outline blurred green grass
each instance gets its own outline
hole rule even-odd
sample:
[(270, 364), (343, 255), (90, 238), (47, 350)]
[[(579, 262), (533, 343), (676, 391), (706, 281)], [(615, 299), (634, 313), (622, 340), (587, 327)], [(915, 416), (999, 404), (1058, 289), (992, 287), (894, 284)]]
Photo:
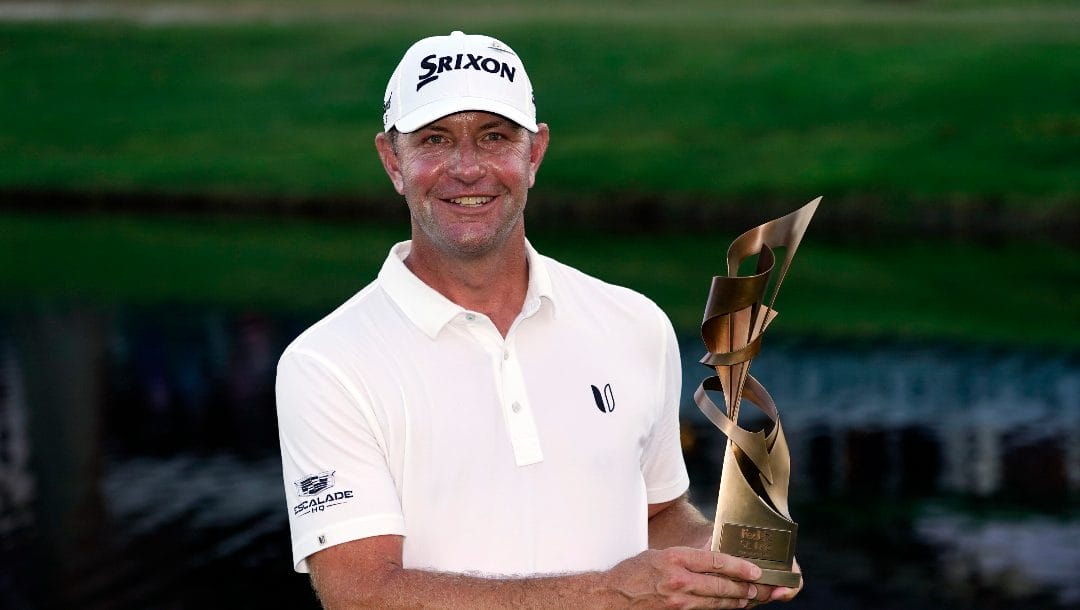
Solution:
[[(374, 278), (391, 244), (408, 237), (408, 228), (289, 220), (120, 216), (54, 216), (0, 213), (5, 256), (0, 257), (0, 300), (8, 307), (71, 300), (115, 306), (168, 303), (319, 313), (332, 309)], [(847, 246), (816, 241), (812, 225), (776, 302), (781, 315), (772, 333), (818, 338), (947, 340), (973, 344), (1080, 348), (1080, 250), (1049, 243), (1014, 243), (1002, 246), (932, 242)], [(532, 241), (540, 251), (608, 281), (635, 288), (655, 300), (669, 314), (680, 333), (694, 334), (700, 322), (711, 276), (721, 271), (727, 244), (736, 236), (615, 235), (568, 231), (533, 233)]]
[[(483, 3), (454, 8), (431, 3), (320, 2), (307, 7), (273, 1), (260, 10), (244, 3), (196, 4), (209, 12), (179, 19), (141, 20), (121, 11), (102, 21), (0, 22), (0, 79), (6, 86), (0, 101), (0, 189), (45, 189), (87, 192), (192, 193), (252, 197), (329, 197), (372, 200), (393, 196), (372, 151), (386, 79), (406, 46), (418, 37), (460, 28), (493, 33), (512, 44), (528, 64), (542, 118), (551, 125), (554, 138), (533, 199), (611, 206), (626, 194), (714, 206), (759, 199), (801, 202), (815, 195), (874, 202), (883, 217), (908, 215), (914, 204), (1001, 201), (1011, 214), (1044, 215), (1076, 208), (1080, 189), (1080, 7), (1061, 2), (842, 2), (808, 3), (626, 2), (613, 9), (602, 3)], [(138, 16), (139, 3), (119, 3)]]
[[(541, 250), (607, 280), (637, 288), (662, 305), (683, 333), (695, 331), (711, 274), (722, 269), (723, 248), (742, 230), (821, 194), (826, 199), (780, 296), (777, 332), (830, 337), (902, 337), (1032, 345), (1080, 347), (1080, 254), (1073, 241), (1045, 244), (1031, 226), (1052, 227), (1056, 218), (1076, 219), (1080, 201), (1080, 6), (1067, 1), (965, 0), (930, 2), (770, 0), (754, 3), (679, 0), (671, 2), (485, 2), (464, 4), (322, 0), (301, 4), (285, 0), (163, 3), (120, 0), (61, 4), (67, 15), (0, 22), (0, 193), (91, 194), (91, 208), (120, 195), (149, 209), (175, 209), (184, 195), (240, 202), (247, 213), (283, 199), (320, 199), (344, 210), (401, 209), (372, 151), (386, 79), (406, 46), (419, 37), (461, 29), (502, 37), (524, 57), (533, 80), (541, 119), (552, 125), (552, 144), (530, 200), (530, 234)], [(171, 302), (324, 311), (372, 279), (390, 244), (406, 237), (407, 227), (290, 219), (111, 215), (30, 215), (0, 213), (0, 292), (6, 304), (71, 299), (118, 304)], [(997, 245), (945, 241), (942, 234), (907, 233), (929, 214), (947, 218), (937, 226), (975, 226), (992, 214), (1009, 239)], [(862, 225), (829, 224), (829, 214), (854, 208)], [(656, 218), (667, 220), (664, 235), (650, 232)], [(748, 222), (708, 211), (737, 210)]]

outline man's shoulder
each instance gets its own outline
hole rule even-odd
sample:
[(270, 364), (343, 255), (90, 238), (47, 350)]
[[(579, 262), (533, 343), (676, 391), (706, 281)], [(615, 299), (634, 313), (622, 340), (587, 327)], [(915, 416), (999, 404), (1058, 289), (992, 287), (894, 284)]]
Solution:
[(580, 306), (597, 306), (610, 309), (614, 304), (617, 309), (625, 309), (636, 314), (647, 312), (661, 312), (657, 304), (650, 298), (636, 290), (598, 278), (572, 266), (549, 257), (542, 256), (558, 298), (571, 300)]
[(372, 331), (377, 327), (389, 316), (393, 315), (392, 306), (376, 279), (356, 293), (346, 301), (304, 330), (284, 349), (284, 354), (299, 352), (315, 353), (325, 355), (347, 346), (352, 348), (370, 343), (363, 338), (372, 336)]

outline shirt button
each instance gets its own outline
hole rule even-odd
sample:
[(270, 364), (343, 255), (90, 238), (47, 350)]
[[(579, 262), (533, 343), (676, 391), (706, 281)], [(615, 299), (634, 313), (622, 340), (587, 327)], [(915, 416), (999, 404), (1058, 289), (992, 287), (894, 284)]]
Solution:
[(470, 322), (474, 321), (475, 319), (475, 315), (471, 313), (469, 313), (465, 315), (465, 319)]
[(511, 407), (512, 411), (515, 413), (519, 413), (521, 409), (521, 406), (519, 402), (514, 402)]
[(510, 358), (510, 354), (509, 350), (504, 350), (503, 353), (503, 360), (507, 360)]

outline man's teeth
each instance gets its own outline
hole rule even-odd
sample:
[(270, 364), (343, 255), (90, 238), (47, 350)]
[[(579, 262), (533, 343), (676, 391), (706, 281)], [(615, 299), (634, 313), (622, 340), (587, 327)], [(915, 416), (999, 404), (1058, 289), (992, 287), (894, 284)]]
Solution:
[(478, 196), (469, 196), (467, 197), (462, 197), (451, 199), (450, 202), (467, 207), (473, 207), (482, 205), (492, 200), (494, 197)]

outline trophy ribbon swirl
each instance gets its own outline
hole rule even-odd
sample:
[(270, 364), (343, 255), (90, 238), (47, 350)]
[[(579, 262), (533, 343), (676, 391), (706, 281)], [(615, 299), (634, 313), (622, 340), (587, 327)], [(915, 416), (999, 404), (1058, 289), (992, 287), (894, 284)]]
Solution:
[[(820, 196), (794, 212), (746, 231), (732, 242), (727, 253), (727, 276), (713, 276), (700, 333), (708, 351), (700, 362), (717, 373), (703, 381), (693, 396), (702, 413), (727, 436), (711, 549), (746, 558), (763, 568), (758, 583), (798, 588), (802, 576), (792, 571), (797, 525), (790, 516), (788, 504), (790, 456), (776, 405), (766, 389), (749, 372), (751, 361), (760, 352), (763, 333), (778, 313), (773, 308), (779, 288), (805, 231), (820, 201)], [(770, 428), (753, 432), (738, 426), (739, 407), (744, 399), (760, 409), (772, 423)], [(753, 275), (739, 276), (741, 263), (754, 256), (758, 257)], [(709, 389), (723, 394), (725, 409), (719, 408), (705, 392)], [(782, 249), (783, 264), (776, 268), (777, 249)]]

